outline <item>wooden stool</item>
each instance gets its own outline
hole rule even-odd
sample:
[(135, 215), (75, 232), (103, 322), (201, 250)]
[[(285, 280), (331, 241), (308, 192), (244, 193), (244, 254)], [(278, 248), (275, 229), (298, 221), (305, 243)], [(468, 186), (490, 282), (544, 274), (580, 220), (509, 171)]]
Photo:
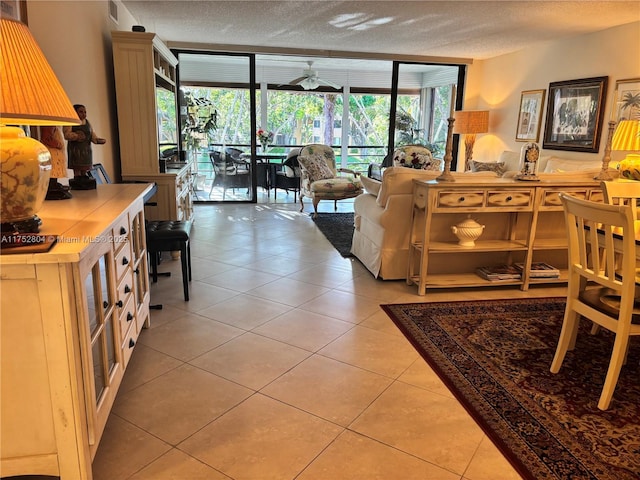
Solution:
[(181, 221), (166, 220), (162, 221), (146, 221), (146, 228), (147, 249), (151, 259), (152, 281), (156, 284), (158, 275), (157, 268), (160, 253), (167, 251), (180, 251), (182, 271), (184, 296), (185, 301), (189, 301), (189, 287), (188, 285), (192, 278), (191, 269), (191, 259), (189, 237), (191, 226), (191, 221)]

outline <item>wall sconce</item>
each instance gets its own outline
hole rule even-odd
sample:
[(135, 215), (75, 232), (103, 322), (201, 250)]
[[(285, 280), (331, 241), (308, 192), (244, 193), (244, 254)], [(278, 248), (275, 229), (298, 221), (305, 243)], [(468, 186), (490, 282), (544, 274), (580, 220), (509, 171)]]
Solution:
[(487, 133), (489, 124), (489, 111), (457, 111), (455, 114), (455, 122), (454, 133), (464, 134), (465, 152), (465, 171), (470, 169), (476, 134), (481, 133)]
[(26, 25), (18, 21), (2, 18), (0, 34), (1, 67), (0, 72), (0, 143), (1, 205), (2, 233), (38, 232), (41, 221), (35, 214), (41, 208), (47, 192), (51, 167), (49, 150), (36, 140), (27, 136), (20, 127), (6, 125), (78, 125), (80, 121), (68, 97)]

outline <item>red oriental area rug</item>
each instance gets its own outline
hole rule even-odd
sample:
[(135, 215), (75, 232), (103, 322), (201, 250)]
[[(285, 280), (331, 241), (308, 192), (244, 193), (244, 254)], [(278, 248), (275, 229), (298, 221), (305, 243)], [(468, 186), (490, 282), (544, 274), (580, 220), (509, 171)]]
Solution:
[(637, 480), (640, 476), (640, 337), (633, 338), (629, 350), (627, 364), (623, 367), (610, 409), (604, 413), (597, 406), (613, 343), (613, 335), (601, 329), (597, 335), (590, 335), (590, 322), (582, 321), (575, 350), (568, 353), (559, 374), (551, 374), (549, 369), (561, 327), (565, 304), (564, 298), (541, 298), (386, 305), (382, 307), (522, 476), (528, 479), (594, 479)]

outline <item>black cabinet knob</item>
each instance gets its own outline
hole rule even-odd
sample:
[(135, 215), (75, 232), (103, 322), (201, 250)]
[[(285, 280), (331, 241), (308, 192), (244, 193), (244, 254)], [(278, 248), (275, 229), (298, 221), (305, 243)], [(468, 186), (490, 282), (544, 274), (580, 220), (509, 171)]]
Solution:
[(103, 301), (103, 308), (106, 308), (104, 309), (108, 308), (109, 304), (107, 301)]
[(128, 311), (126, 319), (128, 323), (129, 322), (133, 319), (133, 316), (131, 312), (129, 312)]
[(135, 345), (135, 341), (132, 339), (130, 339), (129, 342), (129, 348), (133, 348)]
[(116, 305), (120, 308), (124, 307), (123, 306), (123, 302), (124, 301), (120, 300), (116, 302)]
[(125, 227), (121, 227), (120, 229), (120, 233), (121, 235), (125, 235), (127, 232), (126, 228)]
[(512, 199), (511, 195), (510, 197), (509, 195), (506, 199), (507, 202), (510, 202)]
[(127, 265), (129, 264), (129, 260), (125, 257), (123, 257), (122, 264), (123, 265)]
[(124, 289), (124, 293), (129, 293), (131, 292), (131, 288), (127, 285), (125, 285)]

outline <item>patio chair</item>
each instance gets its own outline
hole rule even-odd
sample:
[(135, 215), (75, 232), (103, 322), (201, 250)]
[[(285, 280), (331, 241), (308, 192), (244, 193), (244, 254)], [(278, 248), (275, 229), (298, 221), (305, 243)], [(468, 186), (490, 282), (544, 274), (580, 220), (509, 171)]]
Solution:
[(298, 158), (301, 148), (294, 148), (287, 154), (287, 158), (283, 161), (281, 165), (273, 165), (273, 169), (272, 180), (273, 184), (271, 185), (274, 189), (274, 200), (277, 195), (277, 189), (279, 188), (285, 190), (286, 192), (293, 191), (294, 195), (294, 203), (297, 202), (297, 195), (300, 191), (300, 181), (301, 177), (300, 166)]
[[(638, 256), (634, 233), (632, 208), (628, 205), (612, 205), (575, 198), (562, 192), (560, 196), (564, 208), (566, 225), (569, 241), (569, 263), (567, 300), (563, 323), (555, 354), (549, 371), (558, 373), (568, 350), (574, 349), (578, 332), (579, 319), (583, 317), (612, 332), (614, 336), (611, 358), (597, 407), (602, 410), (608, 409), (618, 380), (621, 368), (625, 361), (631, 335), (640, 335), (640, 309), (634, 308), (636, 284), (635, 279), (635, 269)], [(619, 254), (624, 260), (617, 269), (616, 258)], [(591, 365), (587, 362), (581, 365), (586, 369)]]
[(359, 178), (360, 174), (352, 170), (341, 168), (336, 168), (334, 151), (331, 146), (320, 144), (312, 144), (304, 147), (298, 157), (301, 168), (301, 182), (300, 193), (301, 213), (304, 208), (303, 197), (306, 196), (312, 200), (315, 218), (317, 214), (317, 207), (320, 200), (333, 200), (335, 209), (337, 210), (337, 201), (358, 196), (363, 192), (363, 186)]
[(210, 152), (210, 159), (212, 164), (214, 175), (209, 194), (210, 197), (214, 188), (219, 187), (223, 188), (223, 200), (226, 200), (226, 189), (247, 188), (247, 192), (251, 187), (251, 178), (249, 169), (239, 168), (237, 164), (229, 156), (225, 155), (218, 151)]

